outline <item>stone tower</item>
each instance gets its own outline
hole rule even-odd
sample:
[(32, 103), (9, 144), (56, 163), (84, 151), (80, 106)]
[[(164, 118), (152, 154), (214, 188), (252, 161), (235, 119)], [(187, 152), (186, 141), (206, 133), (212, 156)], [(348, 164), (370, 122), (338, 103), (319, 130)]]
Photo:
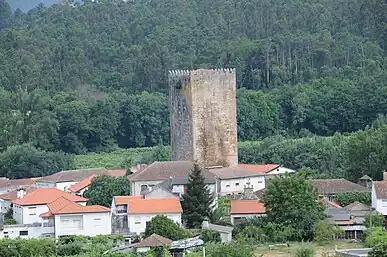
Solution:
[(169, 71), (169, 82), (170, 92), (169, 96), (170, 116), (172, 161), (179, 161), (186, 160), (197, 161), (202, 167), (221, 166), (226, 167), (237, 166), (238, 162), (236, 108), (236, 78), (235, 69), (214, 69), (210, 70), (202, 69), (189, 71), (181, 70)]

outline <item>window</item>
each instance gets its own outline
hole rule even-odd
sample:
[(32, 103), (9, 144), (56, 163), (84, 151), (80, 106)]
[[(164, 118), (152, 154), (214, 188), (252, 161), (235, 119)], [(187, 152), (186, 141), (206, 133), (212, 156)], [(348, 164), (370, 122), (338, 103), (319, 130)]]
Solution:
[(258, 181), (259, 184), (264, 182), (261, 180)]
[(239, 186), (239, 182), (237, 182), (236, 181), (235, 186)]
[(135, 217), (134, 220), (134, 224), (141, 224), (141, 217)]
[(95, 227), (102, 226), (101, 218), (94, 218), (94, 225)]
[(230, 184), (227, 184), (226, 187), (230, 187)]
[(28, 236), (28, 231), (19, 231), (19, 236)]
[(30, 213), (29, 216), (35, 216), (37, 214), (35, 213)]
[(36, 206), (32, 207), (28, 207), (28, 209), (36, 209)]
[(60, 220), (60, 226), (65, 230), (82, 230), (83, 228), (83, 217), (81, 216), (73, 216), (71, 217), (61, 217)]
[(387, 207), (387, 200), (382, 200), (382, 207)]
[(148, 189), (148, 185), (141, 185), (141, 189), (140, 190), (141, 192), (147, 190)]

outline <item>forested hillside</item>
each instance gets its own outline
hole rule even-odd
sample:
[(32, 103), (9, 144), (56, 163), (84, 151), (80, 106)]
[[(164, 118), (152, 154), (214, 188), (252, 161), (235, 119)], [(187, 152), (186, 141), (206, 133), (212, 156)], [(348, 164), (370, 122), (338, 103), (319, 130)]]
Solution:
[(13, 14), (4, 0), (0, 0), (0, 150), (8, 154), (10, 150), (18, 152), (18, 145), (25, 144), (39, 150), (76, 154), (111, 150), (118, 146), (122, 148), (152, 146), (159, 143), (168, 144), (169, 134), (167, 70), (172, 69), (189, 69), (201, 67), (232, 67), (237, 69), (238, 95), (238, 125), (239, 141), (260, 140), (269, 136), (298, 137), (314, 134), (323, 136), (356, 131), (370, 125), (380, 114), (387, 115), (387, 3), (383, 0), (327, 0), (323, 1), (275, 0), (193, 0), (136, 1), (106, 0), (99, 3), (85, 2), (82, 6), (56, 5), (48, 8), (40, 6), (25, 14), (19, 11)]

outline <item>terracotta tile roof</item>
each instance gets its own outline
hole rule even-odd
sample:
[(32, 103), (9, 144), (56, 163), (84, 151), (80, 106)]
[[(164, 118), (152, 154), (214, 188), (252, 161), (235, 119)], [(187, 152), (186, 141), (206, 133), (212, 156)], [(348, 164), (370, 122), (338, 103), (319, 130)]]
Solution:
[[(0, 199), (12, 201), (12, 200), (16, 200), (17, 198), (17, 191), (16, 189), (11, 191), (10, 191), (4, 194), (2, 194), (0, 195)], [(32, 186), (25, 188), (26, 194), (31, 192), (37, 189), (36, 187)]]
[(265, 174), (261, 172), (253, 171), (248, 169), (237, 167), (228, 167), (224, 168), (220, 168), (210, 169), (209, 171), (221, 179), (227, 179), (238, 178), (249, 177), (264, 176)]
[(74, 195), (70, 193), (65, 192), (55, 188), (37, 188), (37, 189), (30, 193), (26, 194), (23, 198), (11, 201), (15, 204), (22, 205), (22, 206), (29, 205), (42, 205), (50, 203), (62, 197), (74, 202), (86, 202), (88, 199)]
[(108, 170), (107, 173), (108, 171), (108, 175), (116, 177), (122, 177), (126, 175), (126, 170), (122, 169), (118, 169), (120, 170)]
[(49, 211), (40, 215), (42, 217), (48, 217), (60, 214), (66, 214), (87, 213), (97, 213), (110, 212), (110, 208), (104, 207), (105, 206), (96, 205), (84, 206), (74, 202), (64, 197), (61, 197), (56, 200), (48, 204), (47, 205), (49, 209)]
[(362, 203), (361, 203), (357, 201), (355, 202), (354, 202), (344, 207), (346, 209), (349, 211), (356, 210), (371, 210), (371, 207)]
[(137, 248), (144, 247), (156, 247), (160, 246), (169, 245), (173, 242), (169, 239), (156, 234), (152, 234), (152, 235), (146, 238), (134, 246)]
[(244, 169), (245, 169), (256, 172), (263, 173), (267, 173), (281, 166), (277, 164), (239, 164), (238, 167)]
[(336, 194), (340, 193), (351, 192), (370, 192), (370, 189), (367, 188), (355, 183), (349, 181), (345, 179), (314, 179), (316, 180), (311, 180), (311, 182), (317, 189), (319, 194), (322, 195)]
[[(187, 161), (169, 161), (165, 162), (155, 162), (141, 170), (128, 176), (129, 181), (147, 181), (151, 180), (156, 181), (161, 180), (163, 181), (172, 178), (182, 178), (180, 179), (188, 178), (193, 168), (193, 162)], [(215, 176), (206, 169), (202, 169), (202, 173), (205, 179), (205, 183), (215, 183)]]
[(387, 180), (383, 180), (385, 181), (376, 181), (375, 180), (374, 185), (376, 196), (379, 199), (387, 199)]
[(340, 221), (341, 220), (333, 222), (337, 225), (353, 225), (354, 223), (354, 221), (352, 220), (346, 220)]
[(230, 214), (264, 214), (265, 212), (265, 208), (264, 204), (259, 201), (255, 200), (232, 200), (231, 203)]
[(36, 182), (78, 182), (94, 174), (108, 174), (108, 170), (104, 168), (90, 168), (92, 169), (87, 169), (69, 170), (58, 172), (49, 176), (43, 177), (37, 180)]
[(147, 199), (133, 199), (129, 201), (128, 208), (128, 214), (152, 214), (175, 213), (182, 213), (182, 209), (178, 198), (151, 198)]
[(130, 200), (137, 199), (142, 199), (145, 197), (141, 196), (114, 196), (114, 201), (116, 205), (123, 205), (128, 204)]
[(94, 174), (77, 183), (69, 187), (68, 190), (74, 193), (75, 193), (87, 187), (91, 184), (93, 178), (97, 176), (97, 174)]
[(27, 186), (34, 185), (35, 183), (35, 181), (31, 179), (13, 179), (15, 180), (10, 179), (6, 179), (2, 178), (1, 180), (0, 178), (0, 188), (10, 188), (15, 189), (18, 187), (23, 186)]

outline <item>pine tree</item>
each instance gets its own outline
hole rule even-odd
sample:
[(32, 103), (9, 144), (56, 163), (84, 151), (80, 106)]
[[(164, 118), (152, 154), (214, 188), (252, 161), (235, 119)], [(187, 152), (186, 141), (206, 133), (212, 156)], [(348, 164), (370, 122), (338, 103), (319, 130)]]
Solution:
[(211, 206), (214, 200), (213, 196), (204, 181), (205, 181), (201, 169), (198, 164), (195, 163), (192, 171), (189, 177), (189, 180), (187, 186), (187, 190), (182, 199), (183, 215), (183, 219), (185, 223), (188, 228), (195, 228), (200, 227), (204, 219), (210, 215), (211, 211)]

